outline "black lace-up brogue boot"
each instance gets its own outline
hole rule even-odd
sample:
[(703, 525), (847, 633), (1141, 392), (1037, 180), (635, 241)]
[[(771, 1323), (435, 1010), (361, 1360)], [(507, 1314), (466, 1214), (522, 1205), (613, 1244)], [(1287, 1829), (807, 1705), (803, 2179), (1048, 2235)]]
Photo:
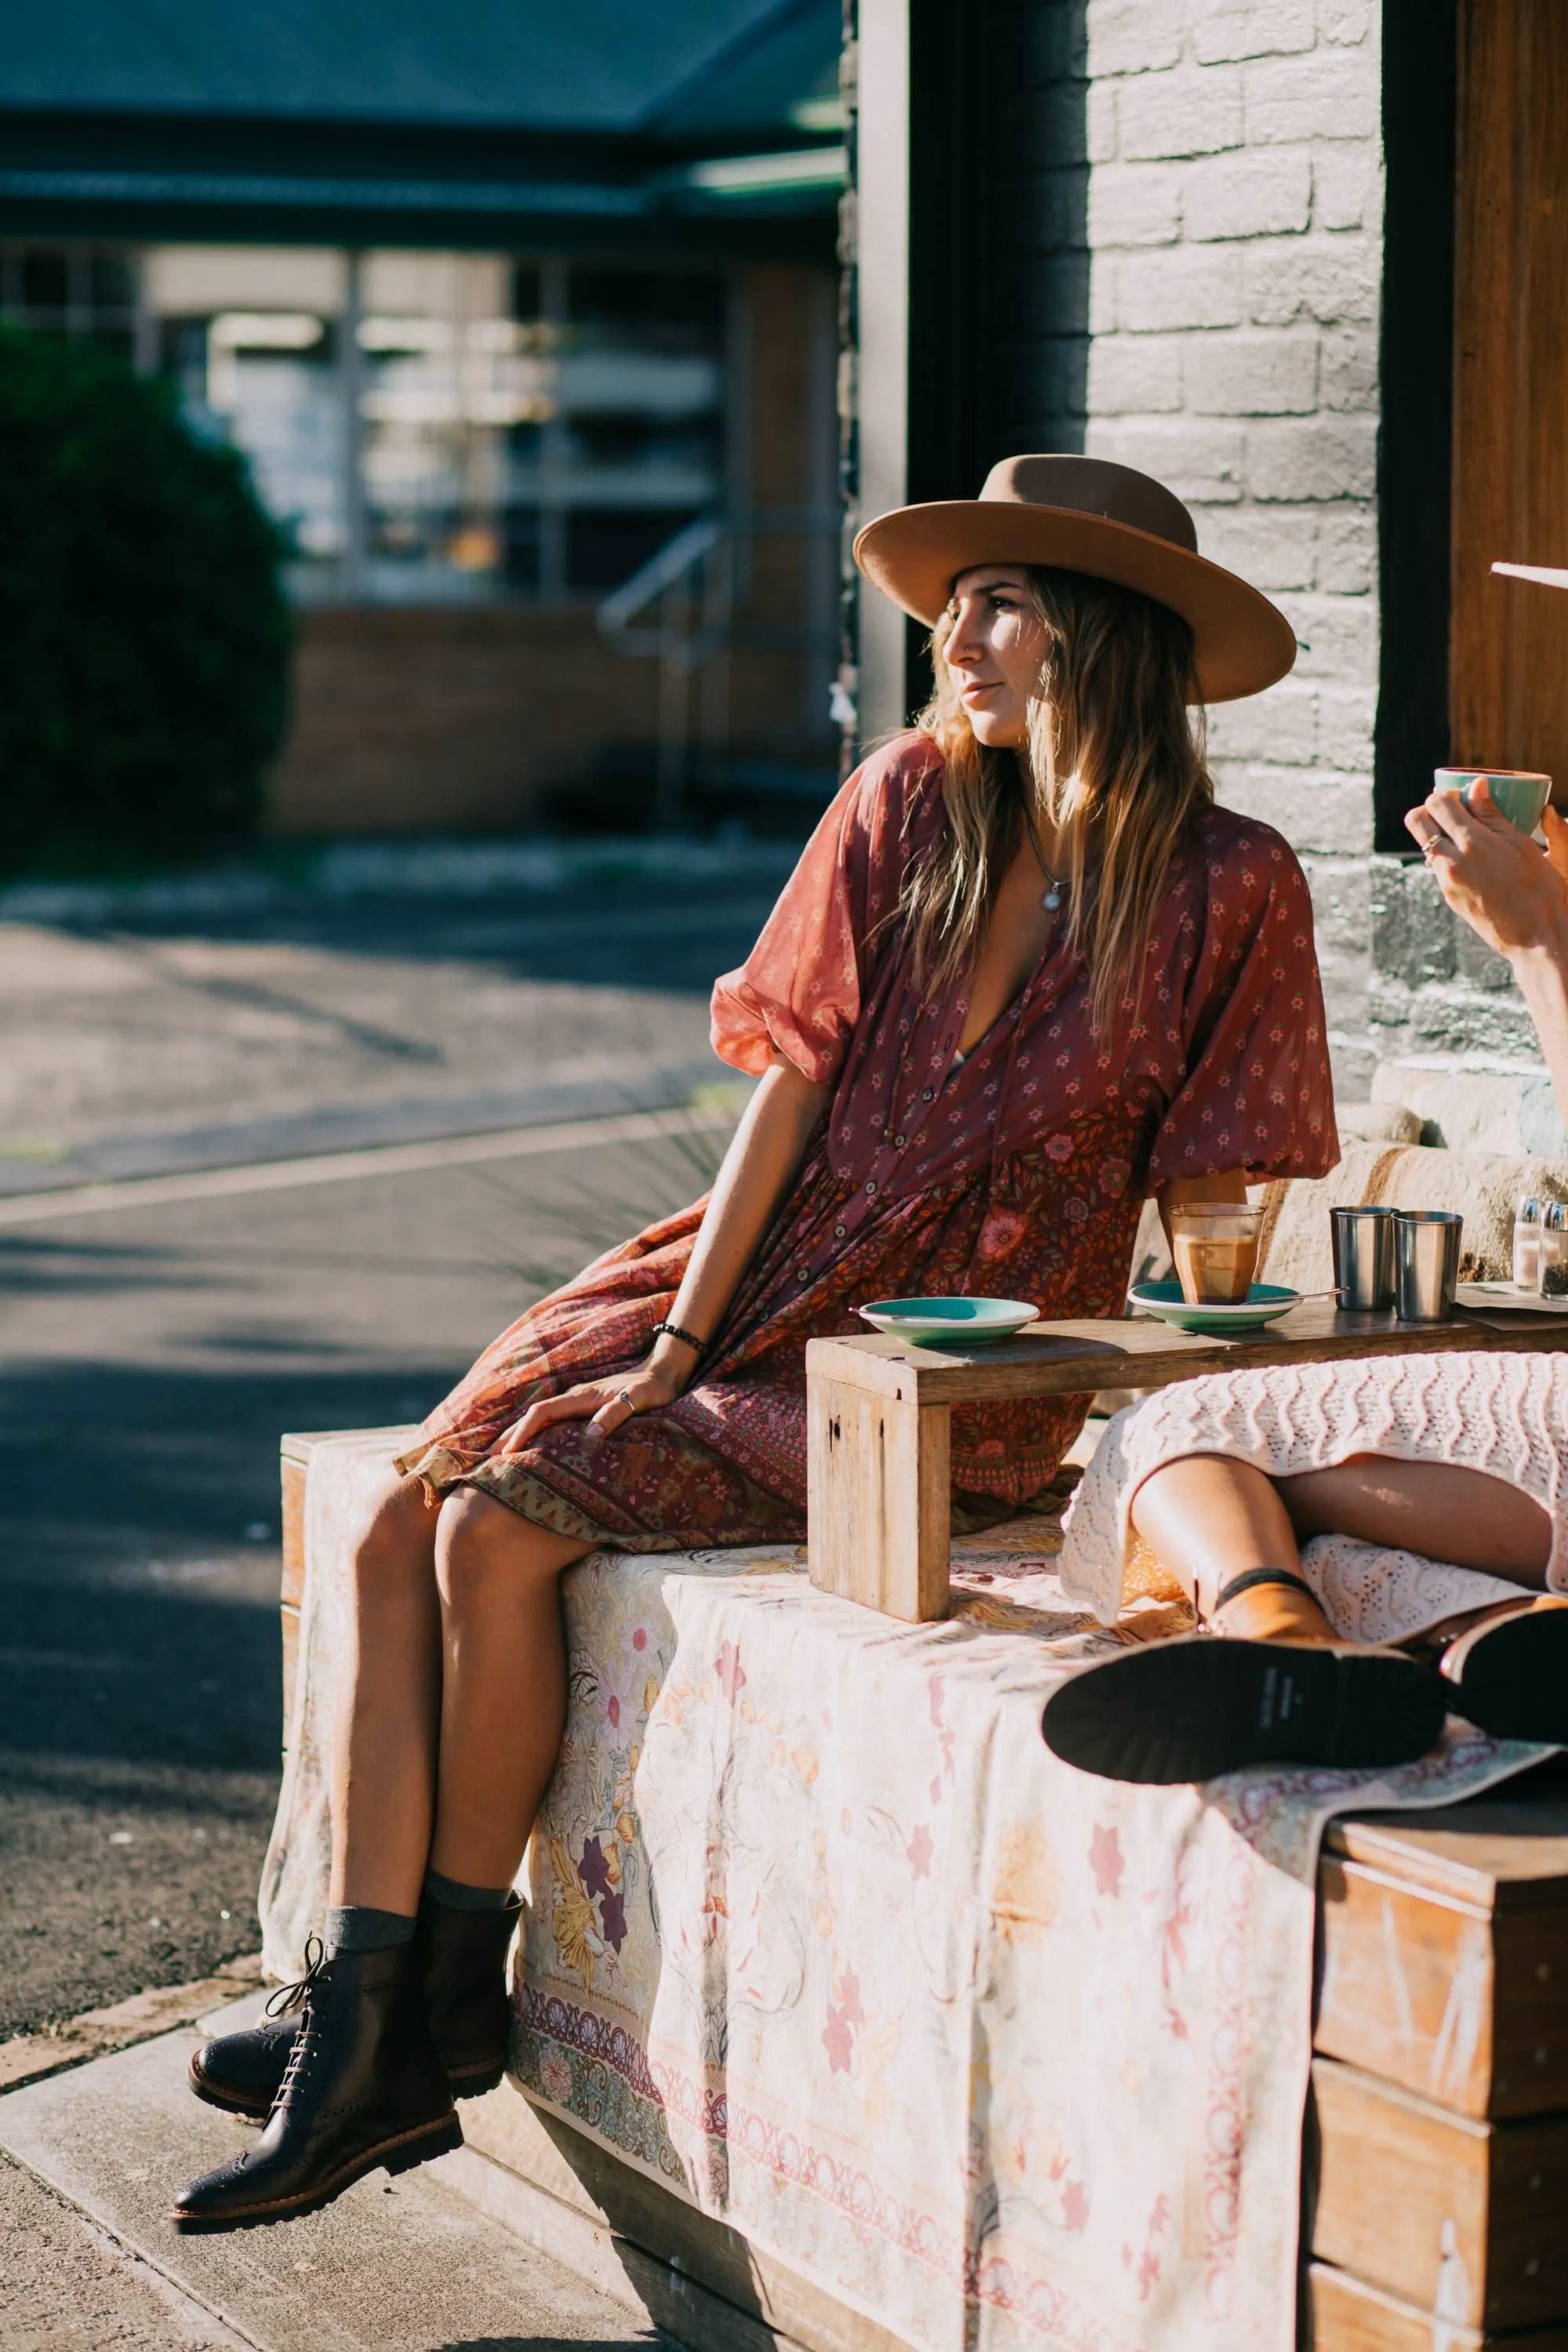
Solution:
[(466, 1910), (426, 1899), (419, 1911), (416, 1937), (429, 2027), (455, 2098), (476, 2096), (496, 2086), (500, 2082), (509, 2056), (510, 2013), (505, 1970), (507, 1952), (523, 1906), (515, 1892), (503, 1909)]
[[(509, 2058), (510, 2012), (503, 1963), (523, 1906), (515, 1893), (503, 1910), (461, 1911), (426, 1900), (421, 1906), (416, 1944), (430, 2031), (456, 2099), (478, 2095), (499, 2084)], [(300, 1984), (281, 1988), (268, 2002), (267, 2019), (258, 2026), (215, 2038), (199, 2048), (189, 2063), (189, 2084), (195, 2095), (216, 2107), (264, 2123), (281, 2087), (310, 1976)], [(307, 1947), (307, 1960), (321, 1948), (314, 1937)]]
[(181, 2233), (214, 2232), (261, 2225), (318, 2210), (377, 2167), (398, 2173), (462, 2146), (462, 2132), (426, 2020), (416, 1951), (408, 1945), (319, 1959), (309, 1976), (288, 2066), (267, 2126), (253, 2147), (194, 2183), (175, 2202), (171, 2219)]
[(268, 2001), (264, 2020), (256, 2026), (218, 2036), (202, 2045), (191, 2057), (187, 2081), (195, 2095), (210, 2105), (250, 2120), (266, 2122), (286, 2074), (307, 1990), (321, 1960), (324, 1947), (312, 1936), (306, 1943), (307, 1976), (298, 1983), (279, 1988)]

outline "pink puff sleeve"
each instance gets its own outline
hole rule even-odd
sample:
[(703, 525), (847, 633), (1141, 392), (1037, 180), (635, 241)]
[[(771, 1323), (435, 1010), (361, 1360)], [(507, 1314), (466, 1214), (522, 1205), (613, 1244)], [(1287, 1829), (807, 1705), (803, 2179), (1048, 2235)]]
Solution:
[(1185, 1068), (1157, 1131), (1146, 1181), (1151, 1193), (1167, 1180), (1244, 1170), (1250, 1179), (1323, 1175), (1337, 1163), (1340, 1154), (1310, 900), (1306, 879), (1289, 846), (1271, 828), (1218, 814), (1207, 853), (1206, 901), (1180, 1025)]
[(711, 999), (710, 1037), (714, 1051), (728, 1066), (759, 1075), (780, 1055), (816, 1084), (831, 1084), (838, 1075), (859, 1010), (861, 981), (859, 951), (864, 913), (864, 769), (846, 782), (819, 822), (744, 965), (716, 982)]
[(941, 770), (940, 757), (928, 739), (910, 734), (876, 751), (844, 784), (824, 814), (744, 965), (717, 982), (711, 1000), (710, 1038), (716, 1055), (732, 1067), (760, 1075), (780, 1055), (816, 1083), (831, 1086), (839, 1075), (859, 1013), (870, 961), (870, 942), (894, 911), (914, 822), (923, 807), (928, 822), (938, 804), (922, 789)]

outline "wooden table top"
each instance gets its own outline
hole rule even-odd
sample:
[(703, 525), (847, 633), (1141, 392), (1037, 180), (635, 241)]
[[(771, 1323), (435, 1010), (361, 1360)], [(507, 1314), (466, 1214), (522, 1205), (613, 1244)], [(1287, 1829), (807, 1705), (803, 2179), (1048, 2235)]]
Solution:
[(882, 1334), (812, 1340), (806, 1349), (806, 1371), (893, 1399), (930, 1405), (1120, 1389), (1154, 1388), (1209, 1371), (1413, 1353), (1464, 1351), (1553, 1351), (1568, 1346), (1568, 1312), (1559, 1318), (1531, 1310), (1459, 1308), (1447, 1323), (1401, 1325), (1391, 1313), (1342, 1312), (1331, 1299), (1307, 1300), (1262, 1330), (1226, 1337), (1183, 1333), (1151, 1317), (1033, 1323), (1014, 1340), (970, 1347), (921, 1348)]

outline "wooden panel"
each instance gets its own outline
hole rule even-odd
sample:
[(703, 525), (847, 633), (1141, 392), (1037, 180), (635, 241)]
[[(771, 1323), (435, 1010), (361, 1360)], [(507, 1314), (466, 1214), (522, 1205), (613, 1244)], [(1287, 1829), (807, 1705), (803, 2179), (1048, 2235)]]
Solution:
[[(615, 2235), (617, 2242), (692, 2277), (728, 2304), (808, 2352), (908, 2352), (904, 2341), (804, 2279), (733, 2229), (701, 2213), (682, 2192), (615, 2156), (593, 2139), (550, 2114), (534, 2108), (509, 2078), (498, 2090), (463, 2108), (465, 2140), (474, 2149)], [(626, 2264), (639, 2287), (647, 2274)]]
[(311, 1454), (317, 1444), (336, 1438), (351, 1437), (361, 1440), (385, 1439), (389, 1454), (395, 1454), (411, 1446), (419, 1434), (420, 1423), (405, 1423), (395, 1424), (383, 1424), (362, 1429), (297, 1432), (284, 1433), (279, 1441), (282, 1461), (308, 1465)]
[(300, 1612), (298, 1607), (285, 1602), (280, 1606), (280, 1622), (282, 1669), (282, 1739), (286, 1748), (291, 1721), (293, 1696), (299, 1649)]
[(1321, 1980), (1314, 2047), (1468, 2116), (1502, 2117), (1540, 2115), (1568, 2107), (1568, 1916), (1561, 1908), (1496, 1911), (1461, 1904), (1330, 1854), (1320, 1871)]
[(809, 1382), (807, 1454), (808, 1556), (812, 1582), (823, 1590), (910, 1622), (925, 1622), (945, 1615), (949, 1593), (950, 1418), (947, 1409), (876, 1394), (828, 1379)]
[(305, 1539), (304, 1518), (306, 1479), (306, 1465), (285, 1454), (280, 1463), (282, 1560), (281, 1599), (297, 1607), (302, 1598), (305, 1563)]
[(287, 1747), (299, 1643), (300, 1610), (303, 1596), (305, 1570), (305, 1505), (308, 1466), (316, 1444), (335, 1436), (384, 1439), (390, 1454), (412, 1444), (418, 1432), (416, 1423), (384, 1425), (363, 1431), (286, 1432), (279, 1440), (282, 1545), (281, 1633), (283, 1681), (282, 1738)]
[[(1318, 2051), (1373, 2073), (1474, 2117), (1491, 2113), (1495, 1980), (1491, 1914), (1443, 1901), (1333, 1856), (1325, 1856), (1320, 1870), (1321, 1982), (1313, 2044)], [(1556, 2097), (1539, 2101), (1541, 2106), (1568, 2103), (1568, 2086), (1556, 2085)]]
[(1442, 2321), (1435, 2323), (1434, 2315), (1321, 2263), (1309, 2264), (1307, 2278), (1307, 2317), (1301, 2352), (1568, 2352), (1568, 2325), (1553, 2325), (1502, 2336)]
[(1226, 1339), (1183, 1334), (1152, 1318), (1095, 1319), (1034, 1325), (1016, 1339), (972, 1350), (918, 1349), (882, 1335), (808, 1341), (807, 1376), (825, 1376), (920, 1404), (990, 1402), (1047, 1394), (1089, 1393), (1109, 1387), (1152, 1389), (1212, 1370), (1362, 1359), (1416, 1352), (1553, 1350), (1568, 1347), (1568, 1322), (1552, 1323), (1531, 1315), (1477, 1318), (1462, 1312), (1448, 1323), (1402, 1327), (1389, 1315), (1341, 1313), (1330, 1302), (1306, 1302), (1259, 1335)]
[(1325, 1849), (1453, 1900), (1495, 1910), (1559, 1910), (1568, 1907), (1568, 1758), (1552, 1758), (1510, 1781), (1503, 1790), (1416, 1814), (1371, 1814), (1337, 1820), (1325, 1832)]
[(1450, 690), (1452, 758), (1547, 771), (1557, 780), (1559, 800), (1568, 794), (1568, 594), (1489, 576), (1493, 559), (1560, 564), (1568, 559), (1568, 16), (1558, 0), (1465, 0), (1460, 11)]
[(1568, 2315), (1568, 2242), (1560, 2222), (1568, 2187), (1568, 2114), (1518, 2123), (1472, 2121), (1324, 2057), (1316, 2059), (1312, 2074), (1317, 2147), (1317, 2178), (1310, 2250), (1314, 2255), (1424, 2308), (1473, 2327), (1532, 2326)]

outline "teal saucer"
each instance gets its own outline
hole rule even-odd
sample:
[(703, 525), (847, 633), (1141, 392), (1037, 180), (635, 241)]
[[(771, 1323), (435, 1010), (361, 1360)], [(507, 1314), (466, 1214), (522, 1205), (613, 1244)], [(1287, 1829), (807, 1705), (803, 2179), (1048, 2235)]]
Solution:
[(1231, 1304), (1190, 1304), (1184, 1298), (1179, 1282), (1173, 1279), (1133, 1285), (1127, 1294), (1131, 1307), (1187, 1332), (1215, 1335), (1260, 1328), (1291, 1310), (1300, 1301), (1300, 1295), (1292, 1288), (1254, 1282), (1247, 1299)]
[(1029, 1302), (968, 1297), (942, 1297), (883, 1298), (858, 1308), (858, 1312), (879, 1330), (917, 1346), (973, 1345), (1011, 1338), (1038, 1317), (1038, 1309)]

